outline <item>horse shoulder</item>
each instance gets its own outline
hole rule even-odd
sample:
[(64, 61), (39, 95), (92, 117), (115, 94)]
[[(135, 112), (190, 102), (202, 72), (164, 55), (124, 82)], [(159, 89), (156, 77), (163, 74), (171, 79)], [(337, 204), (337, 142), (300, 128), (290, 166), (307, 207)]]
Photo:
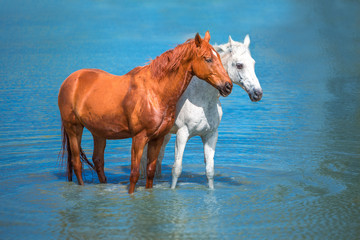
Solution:
[(175, 106), (167, 106), (159, 95), (153, 83), (156, 80), (152, 78), (150, 72), (145, 68), (137, 68), (125, 75), (130, 79), (130, 86), (125, 100), (124, 98), (124, 107), (128, 116), (128, 120), (131, 131), (135, 134), (145, 128), (149, 137), (161, 134), (166, 129), (171, 127), (174, 121), (175, 113)]

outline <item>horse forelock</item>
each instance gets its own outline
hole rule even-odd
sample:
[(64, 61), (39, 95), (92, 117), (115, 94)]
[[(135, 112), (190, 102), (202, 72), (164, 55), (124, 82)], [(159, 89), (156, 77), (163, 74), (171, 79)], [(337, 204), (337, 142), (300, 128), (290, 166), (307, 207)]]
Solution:
[(224, 50), (224, 51), (220, 53), (221, 58), (223, 62), (225, 62), (236, 55), (238, 57), (239, 57), (244, 54), (249, 53), (250, 53), (250, 51), (243, 43), (234, 41), (231, 47), (229, 43), (224, 44), (217, 46)]
[(151, 61), (149, 65), (151, 73), (154, 78), (160, 79), (166, 75), (167, 73), (172, 72), (179, 68), (181, 63), (182, 58), (183, 59), (194, 51), (196, 46), (195, 47), (194, 39), (189, 39), (184, 43), (177, 46), (173, 49), (167, 51), (162, 54)]

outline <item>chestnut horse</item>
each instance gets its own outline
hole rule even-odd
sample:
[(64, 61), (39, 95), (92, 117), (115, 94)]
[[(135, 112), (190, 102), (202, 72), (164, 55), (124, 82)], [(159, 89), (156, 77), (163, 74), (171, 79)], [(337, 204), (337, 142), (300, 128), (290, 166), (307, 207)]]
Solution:
[(63, 151), (67, 150), (67, 172), (68, 180), (72, 182), (72, 171), (74, 170), (79, 185), (83, 185), (82, 172), (82, 160), (90, 164), (81, 148), (81, 140), (84, 126), (92, 133), (94, 141), (93, 166), (101, 183), (107, 182), (104, 172), (104, 152), (106, 144), (106, 139), (117, 139), (132, 138), (130, 184), (128, 192), (133, 193), (139, 177), (139, 166), (144, 147), (148, 143), (148, 156), (146, 188), (152, 188), (158, 155), (165, 135), (169, 132), (174, 123), (177, 103), (182, 94), (186, 89), (194, 75), (206, 81), (216, 88), (222, 96), (230, 95), (232, 88), (232, 83), (221, 62), (219, 55), (209, 43), (210, 35), (207, 31), (203, 40), (197, 33), (194, 39), (189, 40), (173, 49), (162, 54), (145, 66), (136, 68), (124, 75), (118, 76), (96, 69), (82, 69), (71, 74), (63, 83), (59, 91), (58, 102), (61, 115), (63, 131)]

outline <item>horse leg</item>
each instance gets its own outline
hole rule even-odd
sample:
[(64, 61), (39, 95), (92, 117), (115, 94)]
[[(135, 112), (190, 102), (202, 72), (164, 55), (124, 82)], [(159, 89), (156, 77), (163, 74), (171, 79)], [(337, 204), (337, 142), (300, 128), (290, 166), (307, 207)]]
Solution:
[(152, 188), (153, 186), (153, 179), (155, 175), (156, 165), (157, 159), (164, 140), (164, 137), (159, 137), (161, 138), (154, 139), (148, 142), (148, 154), (147, 173), (146, 188)]
[(130, 180), (130, 184), (128, 193), (131, 194), (135, 191), (135, 186), (140, 176), (139, 171), (141, 157), (145, 146), (149, 139), (145, 136), (145, 132), (144, 134), (139, 134), (135, 136), (132, 138), (131, 159), (131, 167)]
[(92, 158), (100, 183), (106, 183), (107, 181), (107, 179), (104, 172), (104, 153), (106, 145), (106, 139), (104, 138), (93, 135), (94, 145), (93, 157)]
[(182, 171), (182, 162), (184, 150), (189, 137), (188, 129), (186, 127), (182, 127), (184, 128), (181, 128), (177, 131), (175, 149), (175, 160), (172, 171), (172, 184), (170, 188), (175, 189), (178, 179)]
[(66, 123), (68, 124), (64, 124), (64, 126), (65, 130), (68, 135), (69, 139), (69, 144), (71, 152), (71, 164), (72, 166), (78, 181), (79, 186), (80, 185), (84, 185), (84, 183), (82, 177), (82, 164), (80, 158), (80, 151), (81, 141), (83, 130), (84, 127), (80, 124), (76, 123), (78, 124)]
[(206, 175), (208, 180), (208, 184), (210, 189), (214, 189), (214, 159), (215, 149), (218, 137), (218, 132), (217, 130), (201, 137), (203, 142), (204, 148), (204, 159), (206, 166)]
[(156, 170), (155, 175), (156, 177), (160, 177), (161, 175), (161, 167), (162, 161), (164, 157), (164, 154), (166, 146), (168, 143), (171, 137), (171, 133), (167, 134), (164, 138), (160, 151), (156, 165)]
[[(171, 137), (171, 135), (169, 132), (164, 138), (163, 143), (160, 150), (157, 161), (156, 168), (155, 176), (158, 177), (162, 176), (161, 175), (161, 165), (164, 155), (165, 148)], [(146, 177), (147, 175), (146, 171), (148, 163), (148, 157), (147, 159), (148, 151), (148, 144), (146, 144), (141, 159), (140, 169), (141, 177)]]

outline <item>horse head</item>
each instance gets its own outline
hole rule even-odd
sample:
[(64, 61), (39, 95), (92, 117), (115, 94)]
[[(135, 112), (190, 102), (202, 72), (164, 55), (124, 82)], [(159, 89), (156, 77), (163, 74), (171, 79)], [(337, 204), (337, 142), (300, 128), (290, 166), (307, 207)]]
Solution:
[(231, 93), (232, 87), (232, 82), (228, 75), (223, 66), (219, 55), (211, 45), (209, 44), (210, 36), (209, 32), (207, 31), (203, 40), (197, 32), (195, 39), (195, 55), (193, 59), (191, 64), (193, 73), (199, 78), (204, 80), (209, 83), (219, 91), (222, 96), (227, 96)]
[(232, 81), (236, 84), (242, 87), (248, 94), (251, 100), (255, 102), (261, 100), (263, 92), (257, 77), (255, 73), (255, 60), (251, 56), (249, 48), (250, 42), (249, 34), (245, 36), (244, 43), (237, 42), (231, 39), (231, 36), (229, 36), (229, 42), (223, 45), (215, 46), (215, 49), (221, 54), (224, 65)]

